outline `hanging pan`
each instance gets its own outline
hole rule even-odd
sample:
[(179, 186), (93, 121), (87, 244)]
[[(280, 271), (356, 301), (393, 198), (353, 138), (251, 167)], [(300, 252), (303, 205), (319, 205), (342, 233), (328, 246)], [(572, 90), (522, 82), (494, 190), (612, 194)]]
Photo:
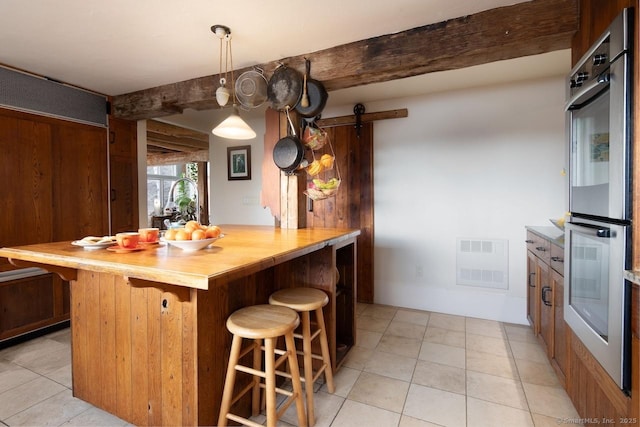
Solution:
[(235, 82), (235, 93), (241, 105), (247, 108), (256, 108), (261, 106), (267, 99), (267, 81), (260, 69), (243, 72)]
[(267, 92), (267, 97), (273, 109), (278, 110), (294, 109), (301, 97), (302, 93), (302, 77), (294, 68), (289, 68), (285, 65), (281, 65), (275, 70), (268, 83)]
[(305, 167), (307, 163), (304, 159), (304, 147), (300, 139), (296, 136), (295, 129), (289, 115), (289, 108), (285, 108), (286, 114), (293, 134), (282, 138), (275, 144), (273, 151), (273, 156), (274, 162), (278, 168), (287, 173), (292, 173), (300, 167)]
[(310, 61), (306, 58), (305, 63), (306, 71), (303, 84), (303, 92), (301, 100), (296, 106), (296, 110), (302, 117), (309, 118), (314, 118), (320, 114), (324, 108), (328, 97), (328, 93), (321, 82), (314, 79), (310, 78)]

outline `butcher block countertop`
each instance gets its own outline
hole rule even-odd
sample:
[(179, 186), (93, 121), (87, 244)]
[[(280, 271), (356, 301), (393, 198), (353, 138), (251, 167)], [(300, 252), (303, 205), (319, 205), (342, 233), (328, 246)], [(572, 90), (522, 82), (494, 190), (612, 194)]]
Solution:
[[(105, 249), (88, 250), (72, 245), (70, 241), (38, 244), (0, 249), (0, 257), (7, 257), (15, 266), (47, 265), (71, 270), (88, 270), (204, 290), (208, 289), (210, 279), (243, 275), (264, 269), (342, 241), (353, 238), (360, 234), (360, 230), (342, 229), (284, 229), (268, 226), (220, 225), (224, 236), (205, 249), (193, 252), (186, 252), (179, 248), (163, 244), (150, 246), (145, 250), (123, 253), (112, 252)], [(64, 276), (64, 271), (57, 272)]]

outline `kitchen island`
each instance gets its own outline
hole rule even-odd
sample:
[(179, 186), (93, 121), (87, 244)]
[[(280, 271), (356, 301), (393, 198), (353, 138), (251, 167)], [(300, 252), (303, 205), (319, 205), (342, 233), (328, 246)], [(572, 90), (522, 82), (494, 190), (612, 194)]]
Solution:
[(217, 419), (231, 337), (225, 326), (226, 318), (238, 308), (267, 302), (270, 294), (279, 289), (300, 286), (309, 286), (324, 290), (329, 296), (329, 304), (324, 308), (333, 367), (337, 368), (349, 347), (355, 343), (356, 240), (359, 230), (319, 229), (283, 229), (271, 227), (222, 225), (224, 236), (208, 248), (195, 252), (185, 252), (173, 246), (156, 245), (137, 252), (121, 253), (104, 250), (85, 250), (66, 241), (0, 249), (0, 255), (20, 267), (36, 266), (58, 274), (71, 282), (71, 320), (73, 392), (75, 396), (136, 425), (214, 425)]

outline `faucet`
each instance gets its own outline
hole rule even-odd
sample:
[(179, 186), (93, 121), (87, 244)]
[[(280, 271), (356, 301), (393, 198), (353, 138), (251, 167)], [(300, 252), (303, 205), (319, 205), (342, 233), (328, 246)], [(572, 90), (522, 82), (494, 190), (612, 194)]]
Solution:
[(199, 198), (197, 184), (192, 180), (188, 178), (180, 178), (173, 183), (171, 187), (167, 198), (167, 202), (165, 206), (165, 213), (168, 208), (171, 210), (175, 205), (175, 200), (173, 196), (174, 190), (178, 183), (183, 182), (187, 182), (191, 184), (193, 188), (195, 196), (196, 214), (196, 220), (200, 222), (200, 213)]

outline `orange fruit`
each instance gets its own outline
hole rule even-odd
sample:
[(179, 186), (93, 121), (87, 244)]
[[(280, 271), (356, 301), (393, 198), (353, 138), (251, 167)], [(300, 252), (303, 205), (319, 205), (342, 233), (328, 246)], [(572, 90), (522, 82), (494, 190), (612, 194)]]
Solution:
[(189, 220), (185, 225), (185, 230), (191, 232), (199, 228), (200, 228), (200, 223), (194, 220)]
[(177, 229), (176, 233), (175, 240), (191, 240), (191, 231), (186, 230), (186, 228), (182, 228), (184, 229)]
[(177, 230), (175, 229), (170, 229), (165, 232), (164, 236), (166, 240), (175, 240), (176, 238), (176, 234)]
[(215, 225), (211, 225), (207, 228), (206, 233), (206, 237), (209, 238), (216, 238), (220, 236), (221, 232), (221, 228)]
[(191, 237), (192, 240), (201, 240), (206, 238), (206, 233), (204, 230), (200, 229), (197, 229), (192, 232)]

